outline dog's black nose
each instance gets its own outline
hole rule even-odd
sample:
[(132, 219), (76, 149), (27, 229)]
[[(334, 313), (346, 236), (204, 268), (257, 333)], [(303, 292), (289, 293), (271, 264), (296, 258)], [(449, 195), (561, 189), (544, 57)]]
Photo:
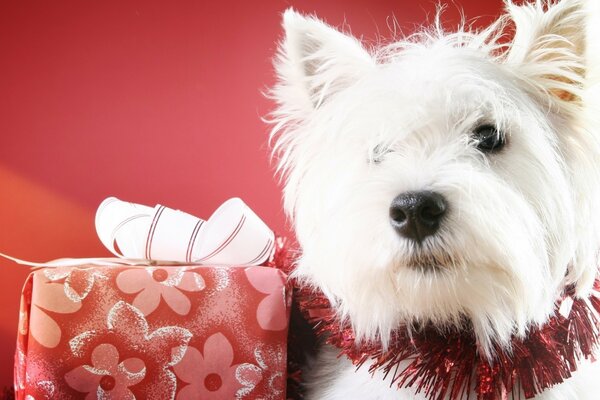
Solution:
[(391, 224), (398, 233), (403, 236), (421, 243), (424, 238), (433, 234), (438, 230), (440, 223), (447, 209), (447, 203), (443, 196), (438, 193), (427, 191), (419, 192), (408, 192), (398, 195), (392, 202), (390, 209), (390, 216)]

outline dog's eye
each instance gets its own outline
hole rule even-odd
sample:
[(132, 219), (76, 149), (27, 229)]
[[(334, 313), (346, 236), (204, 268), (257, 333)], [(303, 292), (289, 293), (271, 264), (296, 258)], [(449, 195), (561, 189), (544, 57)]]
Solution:
[(505, 135), (500, 132), (494, 125), (486, 124), (477, 127), (474, 131), (474, 139), (475, 139), (477, 148), (481, 151), (485, 153), (492, 153), (500, 151), (504, 147), (506, 143)]
[(376, 145), (372, 152), (371, 160), (374, 164), (378, 164), (382, 162), (385, 155), (390, 153), (393, 151), (388, 146), (382, 145)]

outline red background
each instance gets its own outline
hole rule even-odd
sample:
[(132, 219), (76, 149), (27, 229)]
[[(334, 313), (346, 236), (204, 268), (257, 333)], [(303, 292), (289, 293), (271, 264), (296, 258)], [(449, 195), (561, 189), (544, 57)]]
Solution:
[[(101, 256), (107, 254), (94, 234), (93, 217), (96, 206), (108, 195), (150, 205), (159, 203), (206, 217), (224, 200), (235, 195), (241, 197), (275, 230), (287, 232), (280, 204), (280, 192), (269, 163), (266, 139), (269, 129), (261, 120), (273, 105), (260, 93), (275, 81), (271, 61), (281, 34), (280, 13), (290, 5), (303, 12), (314, 12), (335, 26), (347, 22), (353, 33), (372, 41), (380, 34), (389, 36), (389, 17), (394, 15), (405, 33), (434, 16), (435, 1), (389, 0), (309, 0), (211, 1), (108, 0), (93, 2), (76, 0), (34, 1), (5, 0), (0, 3), (0, 251), (35, 262), (62, 257)], [(0, 387), (12, 383), (12, 366), (20, 289), (29, 270), (0, 259)], [(479, 23), (486, 22), (501, 9), (502, 0), (457, 0), (468, 17), (485, 16)], [(445, 16), (449, 26), (457, 25), (459, 7), (451, 3)]]

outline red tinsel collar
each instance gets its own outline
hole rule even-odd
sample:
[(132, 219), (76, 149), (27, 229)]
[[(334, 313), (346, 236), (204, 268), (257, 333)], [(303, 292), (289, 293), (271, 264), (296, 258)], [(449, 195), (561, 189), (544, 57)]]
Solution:
[[(587, 299), (574, 298), (570, 312), (566, 318), (560, 314), (558, 305), (554, 315), (541, 327), (532, 327), (525, 338), (512, 338), (512, 353), (497, 346), (495, 359), (492, 364), (480, 353), (472, 330), (466, 329), (442, 333), (433, 326), (426, 326), (416, 332), (409, 333), (408, 327), (402, 326), (393, 333), (389, 347), (384, 351), (380, 343), (358, 343), (349, 324), (341, 322), (324, 294), (301, 286), (297, 291), (297, 302), (305, 317), (314, 327), (317, 336), (336, 347), (358, 367), (370, 361), (369, 371), (382, 370), (386, 376), (391, 374), (391, 382), (399, 387), (413, 387), (417, 393), (423, 392), (429, 400), (456, 400), (469, 398), (470, 389), (474, 386), (477, 400), (506, 399), (511, 392), (517, 399), (521, 390), (526, 398), (531, 398), (545, 389), (569, 379), (582, 358), (592, 358), (599, 341), (598, 330), (599, 326), (600, 299), (594, 296)], [(408, 366), (402, 369), (398, 367), (401, 362), (408, 362)], [(596, 280), (595, 289), (600, 289), (600, 281)], [(563, 300), (570, 296), (564, 295)]]
[[(589, 299), (574, 298), (568, 292), (558, 301), (554, 315), (541, 327), (532, 327), (525, 338), (513, 337), (511, 353), (500, 347), (495, 348), (496, 356), (492, 363), (481, 355), (472, 330), (466, 329), (442, 333), (433, 326), (426, 326), (416, 332), (409, 333), (408, 327), (402, 326), (393, 333), (389, 347), (385, 351), (379, 343), (358, 343), (349, 324), (340, 321), (327, 298), (319, 291), (296, 285), (294, 301), (313, 328), (316, 335), (327, 343), (336, 347), (359, 368), (366, 363), (370, 363), (369, 372), (380, 370), (387, 376), (391, 374), (391, 382), (399, 387), (411, 387), (417, 392), (423, 392), (429, 400), (458, 400), (470, 397), (470, 391), (474, 386), (477, 400), (506, 399), (510, 393), (518, 399), (521, 390), (526, 398), (531, 398), (548, 388), (570, 378), (582, 359), (593, 358), (599, 343), (599, 327), (600, 299), (593, 295)], [(288, 272), (292, 269), (292, 253), (281, 239), (271, 264)], [(569, 298), (573, 301), (570, 311), (565, 318), (560, 312), (560, 305)], [(596, 279), (594, 286), (595, 291), (600, 291), (600, 280)], [(407, 367), (399, 369), (400, 362), (409, 362)]]

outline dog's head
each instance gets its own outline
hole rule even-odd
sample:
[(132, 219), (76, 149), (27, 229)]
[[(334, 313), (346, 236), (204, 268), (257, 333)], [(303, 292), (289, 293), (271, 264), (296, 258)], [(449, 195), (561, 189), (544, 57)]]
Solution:
[[(279, 81), (272, 93), (279, 106), (274, 113), (274, 147), (285, 182), (284, 201), (303, 251), (296, 275), (326, 292), (342, 315), (350, 319), (359, 337), (386, 340), (399, 322), (430, 321), (445, 327), (469, 318), (482, 345), (507, 343), (512, 334), (524, 334), (529, 325), (543, 322), (553, 310), (555, 300), (566, 285), (573, 285), (579, 295), (589, 295), (596, 272), (596, 256), (600, 241), (600, 219), (594, 210), (600, 206), (600, 124), (592, 121), (598, 116), (600, 53), (593, 50), (586, 1), (564, 0), (556, 4), (536, 3), (520, 6), (507, 3), (507, 14), (486, 30), (446, 33), (438, 26), (379, 48), (367, 49), (357, 39), (333, 29), (317, 19), (288, 10), (284, 15), (285, 35), (276, 64)], [(511, 42), (503, 34), (514, 30)]]

